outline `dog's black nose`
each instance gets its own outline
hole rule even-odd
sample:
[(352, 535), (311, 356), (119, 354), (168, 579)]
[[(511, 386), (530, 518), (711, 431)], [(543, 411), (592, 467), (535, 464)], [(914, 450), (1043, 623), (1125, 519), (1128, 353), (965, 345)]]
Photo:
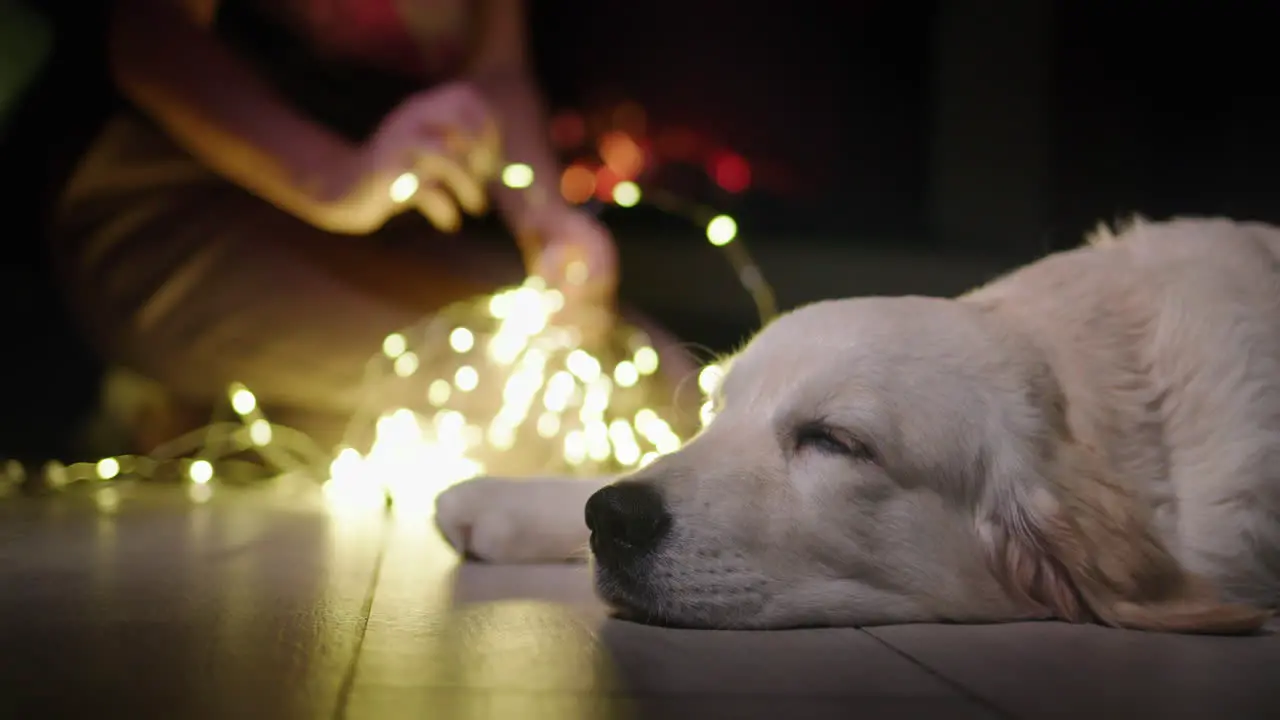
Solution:
[(592, 533), (592, 548), (594, 552), (618, 553), (620, 559), (633, 559), (655, 548), (670, 530), (672, 519), (658, 490), (649, 483), (634, 481), (620, 481), (595, 492), (588, 500), (585, 509), (586, 525)]

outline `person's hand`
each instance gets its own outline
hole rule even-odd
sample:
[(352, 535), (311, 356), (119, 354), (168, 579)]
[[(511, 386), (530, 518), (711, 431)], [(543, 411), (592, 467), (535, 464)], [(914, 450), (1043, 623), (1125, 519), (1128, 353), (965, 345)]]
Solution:
[(344, 156), (330, 161), (320, 170), (314, 193), (325, 206), (329, 229), (354, 234), (365, 234), (379, 229), (389, 218), (407, 209), (416, 209), (442, 231), (453, 232), (461, 225), (462, 213), (481, 214), (487, 207), (485, 184), (498, 173), (500, 134), (487, 104), (470, 84), (454, 83), (409, 97), (384, 118), (373, 136)]
[(558, 314), (558, 322), (574, 326), (582, 333), (584, 342), (590, 345), (600, 341), (616, 321), (617, 258), (615, 245), (607, 229), (587, 212), (560, 202), (555, 202), (535, 209), (524, 217), (515, 229), (530, 274), (544, 279), (548, 285), (561, 291), (565, 299), (564, 307)]
[(695, 383), (684, 383), (688, 378), (695, 376), (700, 366), (676, 338), (655, 322), (636, 312), (620, 310), (617, 303), (618, 261), (616, 245), (609, 231), (591, 215), (582, 209), (557, 202), (532, 212), (518, 235), (532, 275), (541, 277), (564, 294), (566, 299), (561, 321), (579, 328), (588, 344), (597, 340), (620, 319), (644, 331), (659, 354), (664, 375), (675, 388), (692, 388), (693, 395), (678, 392), (676, 401), (690, 403), (694, 409), (700, 400)]
[(517, 231), (531, 274), (541, 277), (551, 286), (561, 290), (569, 303), (583, 302), (597, 304), (612, 304), (616, 293), (618, 274), (616, 245), (609, 231), (586, 211), (556, 201), (532, 212)]

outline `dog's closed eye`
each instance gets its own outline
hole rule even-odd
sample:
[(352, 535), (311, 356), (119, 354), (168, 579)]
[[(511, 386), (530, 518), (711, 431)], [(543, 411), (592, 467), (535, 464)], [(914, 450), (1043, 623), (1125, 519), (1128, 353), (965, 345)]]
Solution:
[(822, 422), (815, 421), (800, 425), (794, 433), (795, 452), (815, 451), (825, 455), (846, 457), (858, 461), (874, 461), (874, 455), (870, 447), (849, 433)]

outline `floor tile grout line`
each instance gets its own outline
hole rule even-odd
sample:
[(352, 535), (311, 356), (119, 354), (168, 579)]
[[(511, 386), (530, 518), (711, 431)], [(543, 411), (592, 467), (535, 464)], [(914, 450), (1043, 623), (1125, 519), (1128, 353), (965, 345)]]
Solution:
[(332, 716), (334, 720), (345, 720), (351, 692), (353, 688), (372, 611), (391, 535), (391, 521), (384, 523), (378, 550), (365, 599), (362, 604), (361, 618), (358, 635), (349, 665), (342, 679)]
[(970, 701), (1006, 720), (1017, 720), (1018, 715), (1006, 709), (932, 667), (877, 635), (859, 627), (859, 631), (890, 651), (911, 663)]

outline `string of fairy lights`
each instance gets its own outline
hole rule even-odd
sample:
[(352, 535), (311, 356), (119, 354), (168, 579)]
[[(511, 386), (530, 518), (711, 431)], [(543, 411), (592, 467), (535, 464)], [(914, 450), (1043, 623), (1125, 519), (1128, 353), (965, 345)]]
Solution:
[[(51, 459), (34, 475), (13, 459), (0, 466), (0, 497), (24, 487), (50, 491), (87, 488), (104, 511), (120, 505), (122, 485), (142, 480), (180, 481), (193, 501), (209, 501), (215, 484), (287, 475), (318, 480), (331, 507), (342, 509), (386, 508), (429, 515), (439, 491), (476, 476), (610, 475), (643, 465), (674, 450), (711, 417), (711, 404), (704, 402), (697, 419), (685, 418), (675, 404), (676, 379), (662, 377), (659, 354), (645, 332), (614, 319), (608, 332), (587, 340), (576, 326), (561, 321), (566, 297), (535, 276), (520, 285), (455, 304), (413, 326), (387, 336), (379, 349), (372, 347), (359, 404), (340, 447), (327, 449), (299, 430), (269, 421), (250, 388), (234, 382), (208, 426), (176, 438), (146, 455), (123, 455), (67, 464)], [(593, 157), (575, 159), (563, 172), (559, 191), (577, 205), (593, 200), (626, 209), (645, 203), (700, 224), (708, 242), (722, 251), (765, 323), (777, 312), (773, 292), (738, 236), (737, 222), (730, 216), (655, 188), (642, 188), (642, 172), (653, 158), (631, 134), (615, 131), (602, 135)], [(501, 169), (502, 184), (515, 189), (529, 189), (536, 179), (530, 166), (512, 162)], [(698, 387), (706, 396), (718, 380), (720, 368), (709, 364), (699, 372)], [(744, 190), (743, 163), (726, 179), (715, 175), (719, 186)], [(412, 195), (419, 181), (409, 174), (392, 185), (392, 195)]]

